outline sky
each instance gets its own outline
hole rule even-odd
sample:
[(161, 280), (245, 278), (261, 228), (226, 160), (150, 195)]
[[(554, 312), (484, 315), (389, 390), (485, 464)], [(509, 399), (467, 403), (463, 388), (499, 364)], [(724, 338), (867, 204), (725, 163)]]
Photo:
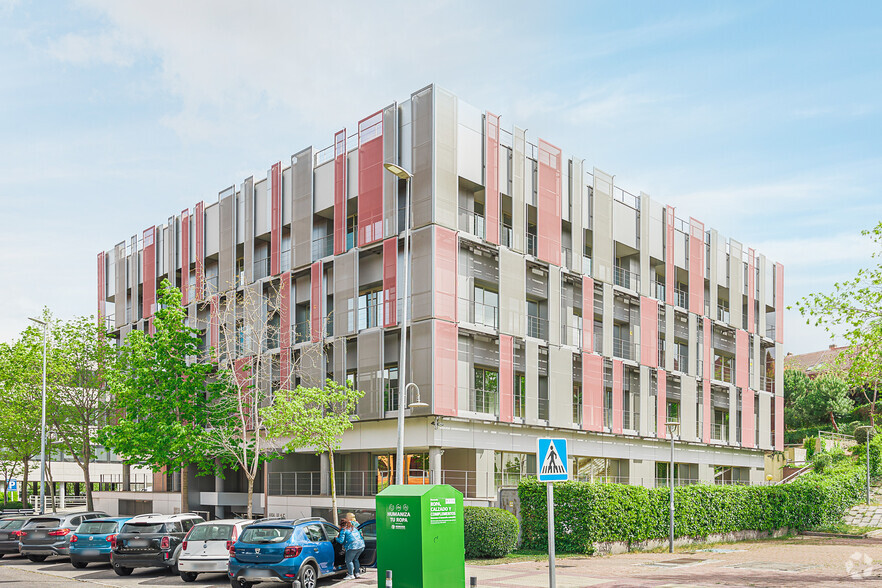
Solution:
[[(871, 242), (859, 234), (882, 221), (882, 4), (875, 2), (488, 2), (445, 0), (427, 2), (161, 1), (92, 0), (77, 2), (0, 0), (0, 341), (12, 340), (44, 306), (63, 319), (96, 313), (96, 254), (201, 200), (214, 202), (220, 190), (251, 175), (263, 177), (270, 165), (310, 145), (330, 146), (334, 132), (344, 127), (353, 132), (359, 119), (434, 81), (478, 108), (501, 114), (504, 128), (516, 125), (613, 175), (618, 186), (676, 207), (678, 217), (693, 217), (784, 265), (787, 305), (812, 292), (824, 292), (873, 263)], [(805, 352), (826, 347), (831, 337), (789, 310), (785, 317), (785, 351)]]

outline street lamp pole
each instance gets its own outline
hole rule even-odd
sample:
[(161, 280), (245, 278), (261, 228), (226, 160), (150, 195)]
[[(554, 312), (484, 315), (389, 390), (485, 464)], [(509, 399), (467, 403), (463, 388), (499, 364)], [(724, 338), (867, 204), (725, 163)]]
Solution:
[(674, 437), (679, 427), (679, 422), (675, 421), (670, 421), (665, 423), (670, 438), (671, 446), (671, 452), (669, 470), (669, 494), (670, 498), (669, 503), (669, 553), (673, 553), (674, 541), (674, 514), (675, 510), (674, 503)]
[(42, 378), (42, 402), (41, 425), (41, 444), (40, 489), (40, 515), (45, 514), (45, 466), (46, 456), (45, 452), (46, 442), (46, 380), (47, 362), (46, 358), (47, 336), (47, 322), (28, 317), (30, 320), (42, 326), (43, 330), (43, 355)]
[(871, 432), (875, 433), (874, 427), (870, 425), (858, 427), (860, 429), (864, 429), (866, 433), (865, 437), (866, 459), (866, 501), (869, 506), (870, 503), (870, 462), (869, 451), (871, 436)]
[(408, 386), (406, 376), (408, 313), (409, 280), (410, 258), (409, 252), (410, 238), (410, 220), (411, 186), (412, 174), (403, 168), (392, 163), (385, 163), (384, 168), (400, 179), (404, 180), (406, 184), (404, 242), (404, 272), (402, 300), (403, 310), (400, 343), (398, 411), (397, 426), (396, 477), (396, 484), (400, 485), (404, 483), (404, 413), (406, 401), (406, 390)]

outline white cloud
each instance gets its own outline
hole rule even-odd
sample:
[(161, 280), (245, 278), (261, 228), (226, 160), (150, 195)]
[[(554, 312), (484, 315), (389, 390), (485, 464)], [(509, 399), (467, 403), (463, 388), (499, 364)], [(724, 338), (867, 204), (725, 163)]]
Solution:
[(134, 63), (136, 52), (132, 39), (125, 39), (119, 31), (89, 35), (69, 33), (49, 43), (48, 50), (49, 55), (59, 61), (82, 66), (98, 65), (129, 66)]

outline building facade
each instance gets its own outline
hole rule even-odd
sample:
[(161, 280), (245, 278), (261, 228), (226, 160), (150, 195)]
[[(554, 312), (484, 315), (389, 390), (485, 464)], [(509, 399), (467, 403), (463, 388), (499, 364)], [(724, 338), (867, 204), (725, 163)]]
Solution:
[[(251, 177), (220, 192), (216, 202), (200, 202), (98, 255), (98, 311), (118, 338), (134, 329), (150, 330), (158, 283), (165, 278), (182, 290), (192, 324), (203, 330), (206, 348), (219, 345), (218, 308), (239, 291), (278, 292), (278, 305), (266, 304), (264, 316), (280, 333), (262, 346), (273, 356), (272, 386), (348, 379), (364, 392), (354, 429), (346, 434), (336, 467), (344, 508), (371, 508), (375, 492), (389, 482), (395, 448), (403, 284), (406, 183), (383, 169), (391, 161), (412, 172), (412, 230), (408, 373), (427, 408), (405, 408), (408, 481), (453, 483), (476, 503), (496, 500), (498, 490), (535, 471), (536, 437), (552, 435), (570, 438), (574, 477), (654, 486), (667, 481), (670, 451), (664, 422), (681, 422), (674, 476), (681, 482), (762, 482), (764, 450), (783, 448), (783, 381), (782, 376), (783, 266), (650, 198), (625, 192), (607, 173), (516, 126), (505, 128), (497, 115), (474, 108), (444, 89), (431, 85), (362, 119), (352, 132), (340, 129), (329, 148), (303, 148), (287, 161), (272, 163), (265, 177)], [(270, 512), (298, 515), (327, 505), (327, 460), (305, 451), (271, 462), (256, 501)], [(202, 484), (202, 507), (234, 505), (210, 480)], [(318, 354), (320, 362), (300, 363), (303, 354)]]

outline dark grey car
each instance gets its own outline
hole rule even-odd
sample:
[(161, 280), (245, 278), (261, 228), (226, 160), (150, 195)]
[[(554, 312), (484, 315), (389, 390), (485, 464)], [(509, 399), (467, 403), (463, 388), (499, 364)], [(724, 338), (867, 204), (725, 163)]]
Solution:
[(82, 511), (78, 512), (51, 514), (32, 516), (23, 526), (20, 532), (19, 552), (33, 562), (42, 562), (48, 557), (54, 555), (69, 555), (69, 547), (70, 537), (83, 521), (97, 518), (108, 517), (105, 512), (95, 512)]
[(0, 520), (0, 558), (8, 554), (19, 555), (19, 537), (18, 533), (22, 527), (31, 517), (29, 516), (3, 516)]

